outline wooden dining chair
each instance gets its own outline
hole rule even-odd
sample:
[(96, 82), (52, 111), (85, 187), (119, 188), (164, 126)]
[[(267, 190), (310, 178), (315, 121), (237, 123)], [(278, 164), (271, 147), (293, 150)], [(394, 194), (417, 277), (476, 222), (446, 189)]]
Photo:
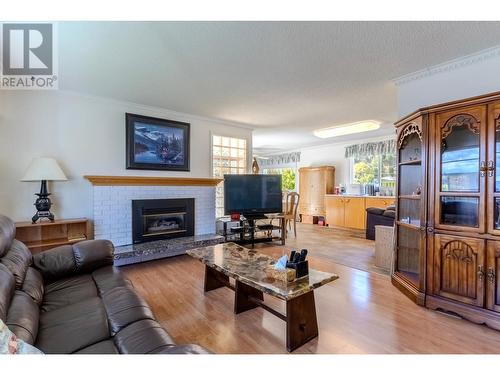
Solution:
[(285, 207), (284, 211), (285, 221), (285, 228), (289, 228), (291, 231), (291, 224), (293, 221), (293, 228), (295, 239), (297, 235), (296, 229), (297, 215), (299, 201), (300, 197), (298, 193), (294, 192), (287, 192), (285, 199)]

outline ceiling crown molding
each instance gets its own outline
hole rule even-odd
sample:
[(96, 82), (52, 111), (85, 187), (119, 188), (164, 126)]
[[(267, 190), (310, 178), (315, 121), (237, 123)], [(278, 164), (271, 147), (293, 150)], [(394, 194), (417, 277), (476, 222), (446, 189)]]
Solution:
[(395, 84), (397, 86), (403, 85), (413, 81), (425, 78), (430, 76), (455, 70), (471, 65), (475, 64), (494, 58), (500, 57), (500, 46), (490, 48), (468, 55), (436, 65), (399, 77), (392, 80)]

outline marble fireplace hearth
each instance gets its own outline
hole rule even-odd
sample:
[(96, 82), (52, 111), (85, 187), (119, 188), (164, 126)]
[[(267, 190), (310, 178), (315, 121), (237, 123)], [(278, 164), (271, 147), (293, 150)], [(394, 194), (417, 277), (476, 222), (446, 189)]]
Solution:
[(224, 242), (224, 237), (214, 234), (206, 234), (204, 235), (199, 235), (154, 241), (137, 244), (121, 246), (115, 248), (114, 257), (114, 266), (121, 266), (180, 255), (186, 254), (186, 251), (195, 248), (215, 245)]
[[(127, 176), (84, 176), (92, 185), (94, 230), (94, 238), (99, 239), (107, 239), (112, 241), (115, 247), (115, 254), (114, 258), (116, 266), (185, 254), (186, 250), (221, 243), (224, 239), (215, 233), (215, 218), (216, 214), (215, 201), (215, 187), (223, 180), (212, 178), (173, 177)], [(132, 203), (136, 200), (194, 200), (194, 233), (184, 237), (160, 239), (148, 242), (134, 243), (132, 227)]]

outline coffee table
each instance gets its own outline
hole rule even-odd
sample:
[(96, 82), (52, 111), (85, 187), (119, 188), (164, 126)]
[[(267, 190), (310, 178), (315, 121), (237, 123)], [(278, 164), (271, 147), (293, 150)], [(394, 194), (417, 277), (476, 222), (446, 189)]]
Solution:
[[(266, 268), (272, 267), (277, 260), (272, 257), (260, 253), (253, 249), (248, 249), (233, 243), (230, 242), (216, 245), (187, 250), (187, 254), (201, 261), (205, 266), (204, 292), (206, 292), (222, 287), (227, 287), (235, 291), (234, 313), (238, 314), (256, 307), (261, 307), (286, 322), (286, 346), (289, 353), (312, 339), (318, 336), (318, 329), (314, 296), (315, 289), (339, 278), (336, 274), (309, 269), (309, 275), (291, 282), (287, 282), (275, 279), (266, 272)], [(263, 292), (286, 302), (286, 315), (279, 312), (264, 304)], [(230, 283), (229, 278), (235, 279), (234, 285)]]

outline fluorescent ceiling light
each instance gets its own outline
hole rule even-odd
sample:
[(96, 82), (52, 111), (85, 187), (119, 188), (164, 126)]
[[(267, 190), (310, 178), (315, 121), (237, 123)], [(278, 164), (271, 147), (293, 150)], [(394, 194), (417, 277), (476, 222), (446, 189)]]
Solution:
[(314, 130), (313, 132), (316, 137), (323, 138), (327, 138), (341, 136), (351, 134), (364, 132), (376, 130), (380, 128), (380, 122), (372, 120), (364, 121), (353, 123), (330, 127), (321, 129)]

